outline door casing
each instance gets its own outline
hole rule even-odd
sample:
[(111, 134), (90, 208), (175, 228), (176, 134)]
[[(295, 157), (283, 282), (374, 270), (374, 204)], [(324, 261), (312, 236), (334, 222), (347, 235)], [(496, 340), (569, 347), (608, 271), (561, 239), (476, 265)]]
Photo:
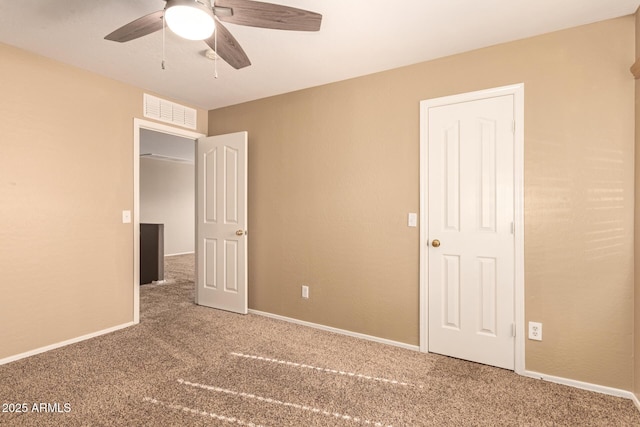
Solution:
[(497, 96), (514, 95), (514, 114), (515, 120), (514, 145), (514, 244), (515, 254), (514, 263), (515, 281), (514, 286), (515, 328), (516, 332), (515, 343), (515, 372), (519, 374), (525, 374), (524, 271), (524, 83), (460, 94), (420, 101), (420, 351), (428, 353), (428, 231), (428, 154), (428, 114), (429, 108), (478, 100)]

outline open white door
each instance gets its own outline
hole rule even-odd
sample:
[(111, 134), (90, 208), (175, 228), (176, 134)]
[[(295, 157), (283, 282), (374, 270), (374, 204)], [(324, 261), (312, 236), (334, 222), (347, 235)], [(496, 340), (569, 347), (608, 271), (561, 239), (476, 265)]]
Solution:
[(197, 139), (196, 174), (196, 283), (196, 304), (243, 314), (248, 312), (247, 270), (247, 131)]

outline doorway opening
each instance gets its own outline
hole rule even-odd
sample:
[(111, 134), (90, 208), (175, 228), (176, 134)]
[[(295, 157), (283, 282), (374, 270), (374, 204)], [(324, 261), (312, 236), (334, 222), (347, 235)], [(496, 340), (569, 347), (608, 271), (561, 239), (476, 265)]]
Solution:
[[(133, 311), (134, 323), (140, 323), (140, 224), (141, 220), (140, 213), (141, 204), (140, 197), (140, 170), (141, 154), (156, 154), (161, 157), (164, 154), (154, 153), (145, 153), (141, 152), (142, 141), (149, 135), (147, 132), (157, 133), (159, 137), (166, 136), (178, 137), (188, 142), (188, 140), (193, 142), (192, 147), (195, 147), (195, 140), (205, 136), (204, 134), (136, 118), (134, 121), (134, 146), (133, 159), (134, 181), (133, 226), (134, 273), (133, 282)], [(181, 154), (165, 156), (168, 157), (181, 158)], [(187, 243), (178, 241), (178, 245), (183, 245)], [(192, 242), (195, 250), (195, 235)], [(192, 181), (195, 186), (195, 175)]]

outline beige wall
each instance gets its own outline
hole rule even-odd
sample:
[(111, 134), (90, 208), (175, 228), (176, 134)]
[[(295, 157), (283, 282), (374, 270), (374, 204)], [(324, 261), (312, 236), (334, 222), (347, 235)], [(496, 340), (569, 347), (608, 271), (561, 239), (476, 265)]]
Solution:
[(195, 168), (193, 164), (146, 158), (140, 158), (140, 223), (164, 223), (164, 254), (169, 255), (194, 252), (195, 238)]
[[(5, 45), (0, 44), (0, 273), (0, 359), (129, 322), (133, 320), (133, 230), (131, 224), (121, 224), (121, 210), (133, 208), (133, 117), (142, 117), (142, 90)], [(207, 112), (200, 110), (198, 125), (199, 132), (207, 132)]]
[[(249, 131), (249, 280), (250, 308), (416, 345), (419, 341), (419, 230), (406, 227), (407, 212), (419, 212), (419, 101), (446, 95), (525, 82), (525, 232), (526, 318), (544, 323), (544, 342), (526, 341), (526, 366), (527, 370), (628, 390), (632, 389), (633, 292), (634, 84), (628, 70), (634, 58), (634, 18), (626, 17), (479, 50), (377, 74), (217, 110), (209, 113), (209, 134)], [(311, 299), (300, 299), (300, 284), (309, 284)]]

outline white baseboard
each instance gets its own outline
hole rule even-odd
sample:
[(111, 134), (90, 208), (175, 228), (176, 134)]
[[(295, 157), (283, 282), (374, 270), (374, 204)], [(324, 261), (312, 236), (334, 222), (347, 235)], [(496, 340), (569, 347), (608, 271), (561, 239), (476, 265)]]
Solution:
[(635, 400), (637, 406), (640, 410), (638, 400), (634, 394), (630, 391), (604, 386), (570, 379), (543, 374), (537, 372), (525, 370), (522, 375), (533, 378), (551, 382), (598, 393)]
[(185, 252), (169, 254), (166, 254), (163, 256), (168, 257), (183, 255), (194, 254), (196, 253), (193, 251), (189, 252)]
[(249, 313), (284, 321), (326, 331), (375, 342), (398, 347), (410, 350), (419, 351), (419, 346), (404, 343), (377, 337), (350, 331), (296, 319), (261, 311), (249, 309)]
[(640, 411), (640, 401), (638, 397), (635, 393), (632, 393), (632, 400), (634, 403), (637, 409)]
[(134, 321), (109, 328), (60, 342), (15, 355), (0, 359), (0, 365), (2, 365), (32, 356), (65, 346), (83, 341), (119, 330), (134, 325)]

